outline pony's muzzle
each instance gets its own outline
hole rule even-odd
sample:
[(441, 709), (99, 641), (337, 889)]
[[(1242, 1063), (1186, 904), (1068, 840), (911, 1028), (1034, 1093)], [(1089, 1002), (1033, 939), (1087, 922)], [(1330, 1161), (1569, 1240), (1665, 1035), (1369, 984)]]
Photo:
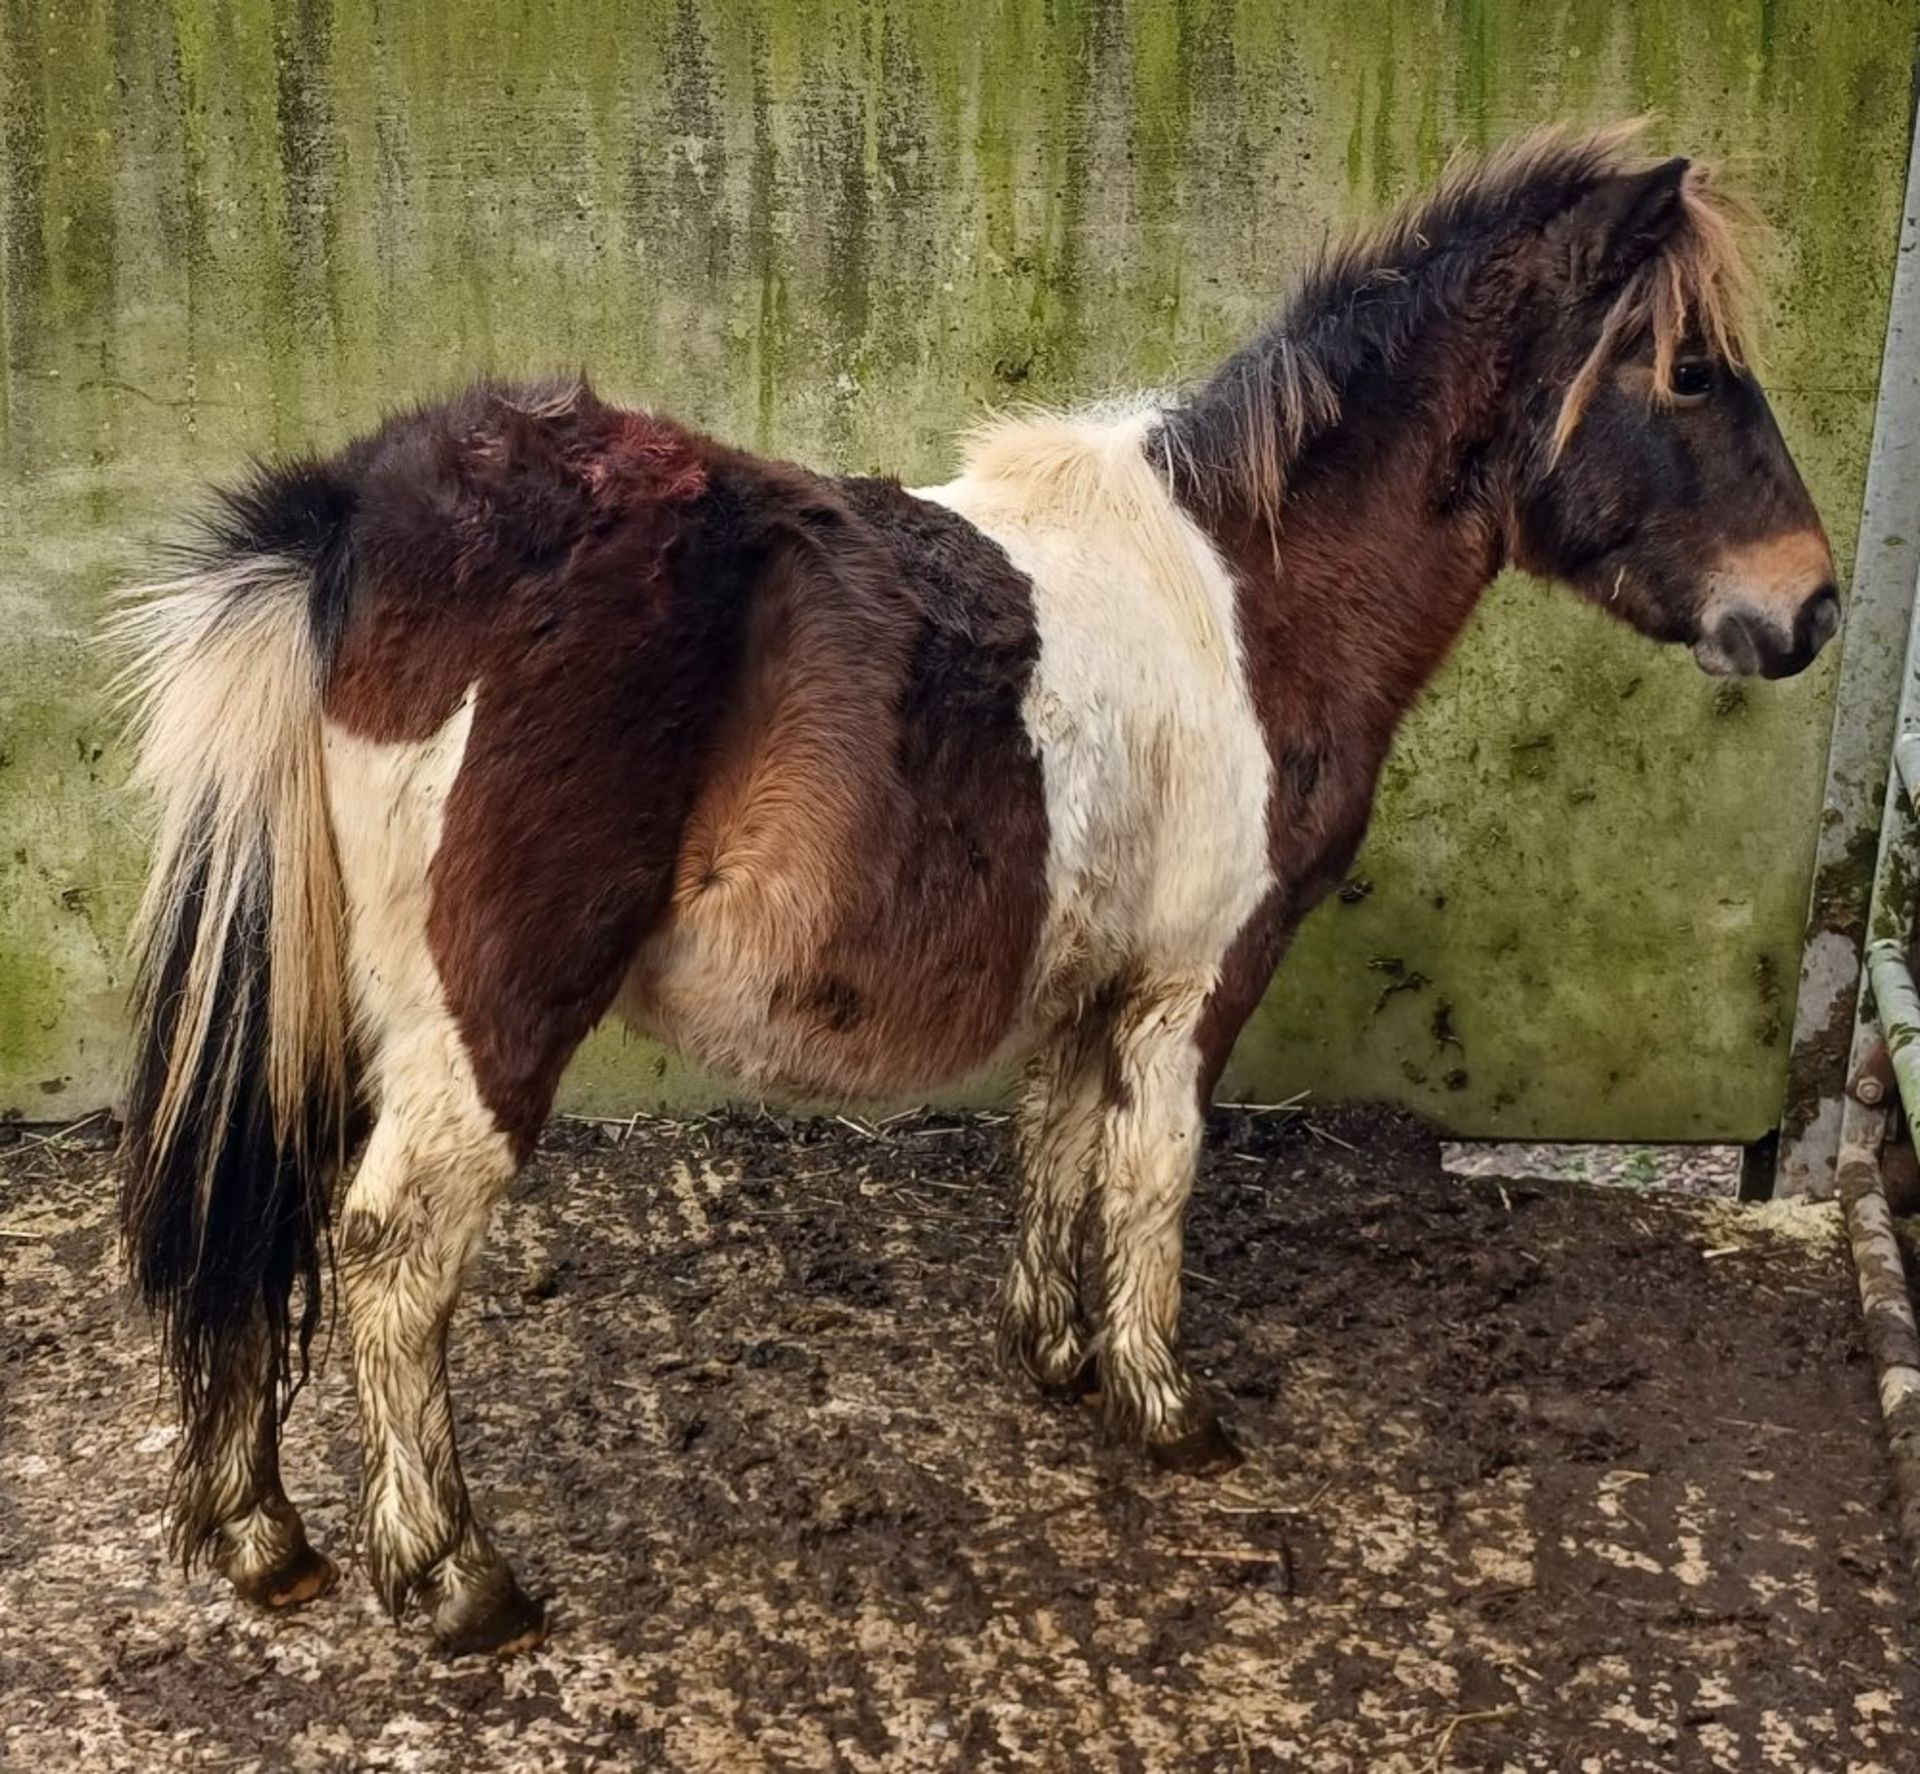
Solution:
[(1840, 628), (1842, 610), (1834, 583), (1832, 557), (1823, 531), (1811, 527), (1731, 552), (1712, 575), (1693, 653), (1703, 669), (1716, 675), (1785, 678), (1803, 671)]
[(1791, 627), (1783, 627), (1770, 611), (1738, 606), (1725, 609), (1694, 644), (1694, 654), (1701, 667), (1713, 675), (1777, 679), (1795, 676), (1809, 665), (1840, 627), (1840, 603), (1835, 589), (1827, 584), (1808, 597), (1792, 618)]

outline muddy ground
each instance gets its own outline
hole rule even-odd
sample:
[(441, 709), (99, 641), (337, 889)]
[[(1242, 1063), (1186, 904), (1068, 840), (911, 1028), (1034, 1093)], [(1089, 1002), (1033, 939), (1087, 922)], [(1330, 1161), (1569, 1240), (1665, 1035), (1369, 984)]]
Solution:
[[(1176, 1480), (1102, 1444), (1085, 1411), (1028, 1398), (993, 1371), (988, 1323), (1010, 1192), (1002, 1124), (946, 1118), (861, 1127), (738, 1116), (679, 1125), (563, 1126), (515, 1193), (457, 1320), (456, 1382), (474, 1491), (554, 1616), (550, 1643), (517, 1662), (447, 1662), (378, 1615), (359, 1577), (300, 1615), (266, 1618), (166, 1565), (157, 1521), (168, 1456), (145, 1330), (121, 1302), (111, 1264), (107, 1159), (77, 1137), (0, 1151), (0, 1752), (7, 1769), (228, 1768), (487, 1770), (617, 1768), (1543, 1770), (1920, 1769), (1912, 1606), (1887, 1525), (1888, 1476), (1844, 1258), (1829, 1212), (1744, 1211), (1555, 1185), (1444, 1178), (1432, 1139), (1405, 1122), (1368, 1116), (1223, 1116), (1192, 1225), (1189, 1339), (1252, 1457), (1227, 1481)], [(347, 1556), (356, 1465), (343, 1347), (335, 1347), (295, 1414), (289, 1483), (321, 1545)]]

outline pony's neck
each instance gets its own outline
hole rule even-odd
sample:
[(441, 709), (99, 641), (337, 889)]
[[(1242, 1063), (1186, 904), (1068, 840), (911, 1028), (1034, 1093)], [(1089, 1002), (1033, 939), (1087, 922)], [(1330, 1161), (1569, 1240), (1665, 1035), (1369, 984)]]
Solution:
[[(1476, 277), (1455, 262), (1440, 276), (1384, 268), (1325, 312), (1294, 312), (1235, 356), (1192, 400), (1166, 414), (1158, 446), (1178, 494), (1233, 570), (1252, 687), (1278, 756), (1298, 727), (1383, 755), (1396, 724), (1440, 664), (1505, 559), (1504, 478), (1509, 449), (1510, 380), (1527, 295), (1505, 262)], [(1250, 395), (1274, 401), (1270, 431), (1250, 422)]]

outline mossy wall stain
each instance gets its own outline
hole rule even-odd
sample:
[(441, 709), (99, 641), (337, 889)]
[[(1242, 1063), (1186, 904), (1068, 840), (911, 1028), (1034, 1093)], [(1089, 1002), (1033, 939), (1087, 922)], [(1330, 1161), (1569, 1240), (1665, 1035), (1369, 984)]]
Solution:
[[(41, 1116), (84, 1111), (112, 1093), (123, 986), (116, 951), (140, 876), (141, 830), (99, 696), (105, 665), (88, 637), (112, 587), (149, 572), (198, 488), (257, 450), (333, 445), (391, 404), (474, 375), (587, 364), (606, 387), (779, 454), (926, 481), (950, 470), (955, 432), (991, 404), (1086, 397), (1195, 374), (1256, 323), (1322, 240), (1427, 182), (1450, 153), (1546, 120), (1658, 112), (1653, 145), (1717, 155), (1770, 214), (1762, 350), (1782, 422), (1845, 554), (1858, 508), (1898, 216), (1919, 0), (1634, 0), (1622, 5), (1511, 0), (992, 0), (979, 8), (893, 0), (733, 0), (385, 7), (368, 0), (0, 1), (0, 1107)], [(1776, 1118), (1833, 684), (1831, 666), (1723, 709), (1696, 670), (1538, 585), (1506, 579), (1397, 749), (1356, 891), (1317, 913), (1237, 1057), (1229, 1089), (1394, 1096), (1469, 1132), (1750, 1137)], [(574, 1100), (623, 1104), (713, 1088), (637, 1044), (605, 1035), (575, 1073)]]

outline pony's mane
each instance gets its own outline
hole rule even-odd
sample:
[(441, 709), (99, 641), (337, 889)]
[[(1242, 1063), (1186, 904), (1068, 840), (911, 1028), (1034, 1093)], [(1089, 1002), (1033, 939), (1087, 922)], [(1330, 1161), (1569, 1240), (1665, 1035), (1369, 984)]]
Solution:
[[(1237, 502), (1260, 522), (1277, 525), (1290, 471), (1308, 443), (1338, 421), (1346, 383), (1361, 364), (1398, 363), (1422, 323), (1470, 295), (1484, 249), (1518, 229), (1543, 229), (1605, 179), (1650, 169), (1656, 163), (1632, 152), (1643, 124), (1637, 121), (1576, 135), (1558, 127), (1531, 134), (1485, 156), (1458, 159), (1430, 194), (1322, 252), (1273, 323), (1229, 359), (1191, 399), (1167, 411), (1157, 439), (1163, 466), (1207, 506)], [(1617, 293), (1592, 350), (1570, 384), (1557, 419), (1553, 446), (1556, 456), (1573, 434), (1617, 349), (1644, 331), (1653, 337), (1655, 398), (1672, 399), (1674, 364), (1685, 339), (1697, 335), (1725, 362), (1743, 365), (1747, 278), (1739, 240), (1753, 218), (1749, 207), (1717, 186), (1711, 167), (1695, 163), (1683, 175), (1681, 224)]]

